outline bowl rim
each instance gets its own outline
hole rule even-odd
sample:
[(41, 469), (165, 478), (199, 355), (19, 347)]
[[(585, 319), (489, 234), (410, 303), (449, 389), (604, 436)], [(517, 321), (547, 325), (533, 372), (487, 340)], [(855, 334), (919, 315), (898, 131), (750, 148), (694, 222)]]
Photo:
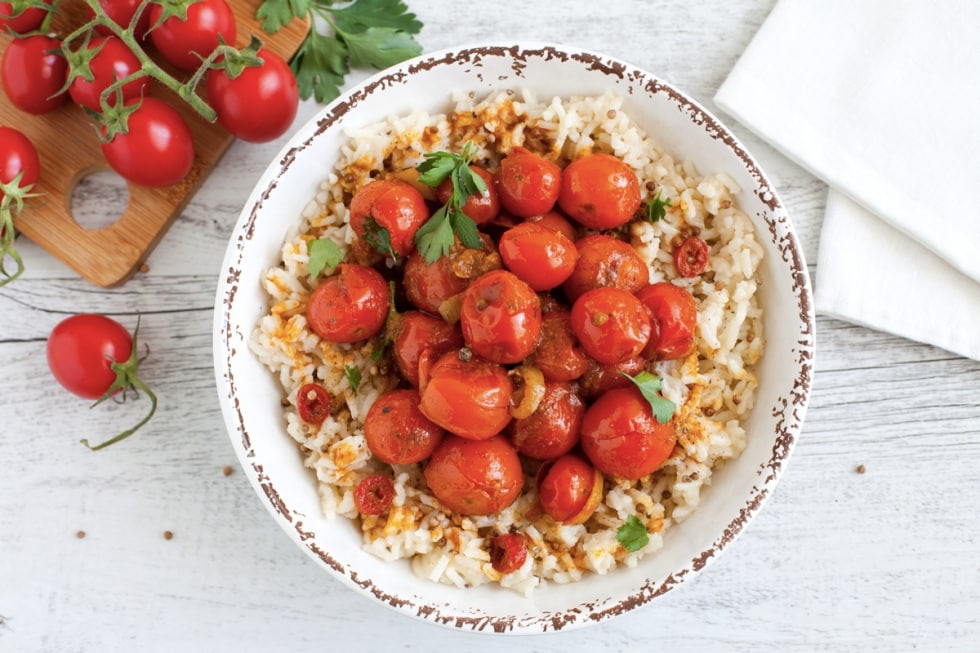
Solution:
[[(815, 345), (815, 322), (809, 273), (795, 230), (772, 184), (741, 142), (718, 118), (681, 90), (643, 68), (599, 52), (557, 43), (518, 40), (470, 44), (432, 51), (373, 74), (319, 110), (290, 136), (256, 183), (242, 209), (229, 238), (215, 294), (213, 345), (215, 378), (226, 429), (240, 463), (263, 504), (292, 539), (321, 566), (326, 567), (347, 586), (371, 596), (399, 612), (435, 624), (479, 632), (515, 634), (533, 634), (566, 630), (605, 621), (644, 605), (698, 573), (732, 543), (762, 507), (771, 494), (799, 437), (809, 400)], [(238, 287), (243, 240), (249, 240), (264, 199), (295, 159), (297, 152), (355, 108), (361, 99), (407, 76), (466, 58), (492, 57), (512, 57), (516, 63), (531, 57), (569, 58), (609, 75), (636, 75), (647, 82), (644, 88), (651, 93), (663, 93), (711, 137), (720, 140), (739, 160), (756, 184), (755, 195), (772, 212), (767, 221), (772, 244), (790, 268), (799, 317), (795, 383), (777, 417), (777, 432), (771, 456), (737, 516), (728, 523), (712, 546), (691, 558), (688, 564), (641, 592), (620, 598), (614, 605), (595, 610), (586, 605), (562, 614), (548, 613), (531, 620), (516, 617), (476, 616), (455, 612), (452, 605), (423, 605), (388, 593), (320, 549), (309, 532), (291, 518), (288, 507), (271, 480), (256, 467), (242, 411), (235, 397), (233, 325), (231, 316)]]

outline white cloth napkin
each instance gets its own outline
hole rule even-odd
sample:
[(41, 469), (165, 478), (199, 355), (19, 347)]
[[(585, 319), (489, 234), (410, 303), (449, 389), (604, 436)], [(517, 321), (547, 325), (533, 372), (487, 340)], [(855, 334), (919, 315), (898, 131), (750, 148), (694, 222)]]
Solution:
[(975, 200), (980, 179), (980, 2), (947, 0), (939, 3), (910, 0), (780, 0), (714, 97), (720, 107), (830, 186), (819, 249), (814, 301), (819, 312), (934, 345), (980, 360), (980, 208)]

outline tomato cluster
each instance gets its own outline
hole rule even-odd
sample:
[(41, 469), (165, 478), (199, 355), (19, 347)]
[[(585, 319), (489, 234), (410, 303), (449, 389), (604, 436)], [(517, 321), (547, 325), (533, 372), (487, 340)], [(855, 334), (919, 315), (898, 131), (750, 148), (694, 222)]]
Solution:
[[(572, 524), (586, 522), (602, 500), (605, 477), (634, 480), (655, 472), (672, 453), (676, 440), (673, 419), (660, 421), (632, 378), (656, 361), (686, 358), (695, 350), (696, 300), (684, 287), (667, 282), (651, 283), (648, 266), (625, 239), (630, 221), (643, 218), (639, 179), (626, 163), (608, 154), (588, 154), (565, 167), (517, 146), (492, 170), (469, 164), (487, 188), (462, 204), (480, 230), (481, 248), (463, 246), (458, 238), (448, 254), (430, 261), (412, 249), (415, 236), (434, 210), (420, 189), (405, 181), (377, 180), (360, 187), (351, 200), (351, 225), (357, 237), (350, 257), (312, 291), (305, 313), (310, 327), (323, 338), (343, 344), (377, 336), (390, 343), (392, 361), (403, 382), (399, 388), (381, 396), (364, 420), (367, 444), (377, 458), (391, 464), (422, 463), (428, 488), (448, 509), (461, 514), (490, 514), (508, 507), (524, 490), (525, 477), (533, 477), (541, 508), (557, 522)], [(505, 533), (491, 541), (491, 558), (501, 574), (523, 565), (527, 546), (519, 534)], [(452, 191), (439, 188), (443, 202)], [(398, 310), (385, 310), (391, 301)]]

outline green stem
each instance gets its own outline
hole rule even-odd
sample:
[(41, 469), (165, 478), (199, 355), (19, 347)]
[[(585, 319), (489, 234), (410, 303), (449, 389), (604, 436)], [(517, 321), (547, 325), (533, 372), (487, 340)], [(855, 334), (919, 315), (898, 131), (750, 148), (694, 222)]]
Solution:
[(155, 412), (157, 405), (157, 399), (154, 393), (144, 384), (138, 379), (132, 379), (132, 385), (136, 388), (143, 391), (150, 398), (151, 404), (150, 410), (144, 418), (133, 427), (122, 432), (108, 440), (93, 446), (89, 443), (88, 439), (84, 438), (79, 441), (93, 451), (99, 450), (122, 440), (128, 437), (137, 431), (151, 419)]

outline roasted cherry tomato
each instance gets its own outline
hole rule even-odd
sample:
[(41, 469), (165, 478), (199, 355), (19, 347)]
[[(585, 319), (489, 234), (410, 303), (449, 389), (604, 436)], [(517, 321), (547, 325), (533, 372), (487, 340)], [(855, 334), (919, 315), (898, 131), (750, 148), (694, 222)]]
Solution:
[(560, 233), (573, 243), (577, 240), (577, 235), (576, 228), (561, 212), (552, 210), (542, 215), (532, 216), (526, 219), (529, 222), (540, 225), (552, 230)]
[(681, 242), (674, 252), (673, 257), (676, 269), (682, 277), (695, 277), (701, 274), (706, 268), (709, 258), (709, 247), (703, 239), (695, 236), (690, 236)]
[(545, 512), (558, 522), (571, 525), (584, 523), (595, 511), (602, 499), (604, 480), (602, 474), (587, 461), (574, 454), (566, 454), (541, 466), (537, 476), (537, 486), (540, 502)]
[(431, 313), (438, 313), (443, 302), (463, 292), (469, 284), (469, 279), (456, 276), (450, 256), (442, 256), (429, 264), (417, 250), (408, 257), (403, 274), (403, 286), (408, 300), (415, 307)]
[[(17, 34), (22, 34), (36, 30), (43, 22), (49, 10), (45, 8), (34, 6), (17, 11), (11, 2), (0, 2), (0, 30), (5, 32), (9, 30)], [(50, 5), (53, 0), (43, 0), (45, 4)]]
[(354, 500), (356, 508), (361, 514), (370, 515), (379, 515), (390, 507), (395, 497), (395, 489), (392, 480), (387, 476), (380, 474), (372, 474), (362, 479), (354, 489)]
[(364, 426), (364, 435), (368, 446), (374, 455), (386, 463), (403, 465), (416, 463), (428, 458), (436, 448), (444, 435), (444, 430), (423, 415), (419, 409), (420, 396), (416, 389), (401, 389), (387, 392), (379, 397), (372, 405), (365, 417)]
[(578, 251), (573, 242), (569, 241), (561, 232), (533, 222), (524, 222), (513, 227), (502, 234), (498, 246), (501, 258), (505, 266), (536, 291), (546, 291), (558, 287), (571, 275), (578, 257)]
[(576, 299), (571, 311), (571, 329), (585, 351), (593, 358), (601, 363), (616, 364), (638, 355), (646, 346), (650, 336), (651, 329), (647, 310), (636, 296), (622, 289), (609, 287), (589, 290)]
[(522, 147), (515, 147), (501, 160), (497, 180), (497, 185), (502, 207), (511, 214), (524, 218), (544, 214), (552, 210), (557, 200), (560, 191), (562, 171), (558, 165), (551, 161)]
[(505, 270), (495, 270), (480, 276), (464, 291), (460, 319), (464, 339), (474, 352), (495, 363), (509, 364), (521, 361), (533, 351), (537, 344), (541, 328), (541, 311), (539, 298), (527, 284), (512, 273)]
[(526, 418), (513, 420), (510, 426), (510, 435), (515, 448), (522, 454), (532, 458), (546, 460), (556, 458), (570, 451), (578, 442), (580, 426), (585, 409), (585, 405), (568, 383), (553, 382), (545, 384), (544, 396), (534, 413)]
[(415, 234), (429, 217), (429, 210), (421, 193), (407, 182), (391, 179), (370, 182), (357, 191), (352, 199), (350, 207), (350, 225), (358, 237), (357, 245), (361, 250), (399, 257), (406, 256), (413, 251)]
[(695, 334), (697, 323), (697, 308), (695, 299), (687, 289), (667, 282), (659, 282), (645, 287), (636, 292), (636, 296), (646, 307), (650, 316), (651, 334), (648, 344), (643, 354), (654, 360), (671, 360), (687, 356), (695, 348)]
[(581, 439), (582, 449), (594, 465), (605, 474), (616, 478), (632, 480), (643, 477), (657, 470), (670, 457), (676, 442), (676, 437), (673, 420), (661, 425), (653, 414), (650, 404), (635, 386), (609, 391), (602, 395), (587, 410), (582, 422)]
[[(38, 182), (40, 175), (40, 162), (36, 149), (31, 141), (20, 131), (11, 127), (0, 126), (0, 183), (9, 184), (20, 174), (19, 187), (23, 189)], [(0, 201), (4, 196), (4, 192), (0, 189)]]
[[(141, 6), (143, 0), (97, 0), (98, 4), (106, 15), (114, 22), (122, 28), (129, 27)], [(150, 12), (146, 6), (140, 15), (135, 26), (134, 35), (138, 41), (143, 41), (150, 25)], [(104, 25), (96, 25), (95, 29), (98, 33), (108, 36), (113, 34), (112, 30)], [(85, 10), (88, 17), (94, 17), (94, 12), (85, 2)]]
[(306, 310), (306, 318), (312, 330), (325, 340), (340, 343), (358, 342), (376, 335), (384, 327), (389, 309), (391, 298), (388, 286), (381, 274), (372, 268), (356, 264), (342, 263), (335, 274), (323, 280), (311, 293)]
[(580, 224), (588, 228), (597, 230), (610, 229), (623, 225), (633, 217), (641, 203), (639, 181), (636, 174), (630, 166), (617, 157), (602, 153), (594, 153), (573, 161), (563, 170), (558, 204), (567, 215)]
[(67, 80), (68, 64), (60, 51), (62, 43), (60, 39), (42, 34), (33, 35), (14, 39), (7, 45), (0, 63), (0, 76), (3, 88), (11, 104), (22, 111), (36, 115), (47, 113), (61, 106), (67, 99), (64, 89)]
[(509, 411), (513, 387), (504, 367), (462, 350), (454, 350), (444, 354), (433, 364), (426, 382), (421, 389), (420, 409), (425, 416), (448, 431), (463, 438), (477, 440), (489, 438), (501, 432), (511, 419)]
[(414, 387), (420, 387), (420, 362), (427, 359), (433, 362), (446, 352), (463, 346), (463, 337), (458, 327), (447, 323), (442, 319), (417, 311), (408, 311), (400, 315), (393, 340), (392, 349), (396, 364), (403, 377)]
[(236, 137), (245, 141), (257, 143), (270, 141), (279, 137), (289, 129), (298, 111), (299, 103), (299, 93), (297, 81), (287, 62), (281, 57), (267, 48), (260, 48), (256, 55), (263, 60), (260, 65), (246, 67), (232, 79), (224, 67), (213, 69), (208, 72), (207, 84), (208, 100), (216, 112), (218, 122)]
[(317, 426), (321, 425), (331, 413), (332, 401), (330, 394), (322, 385), (315, 383), (306, 383), (297, 390), (296, 402), (298, 414), (304, 422)]
[(161, 23), (163, 12), (163, 4), (151, 3), (149, 9), (150, 24), (155, 27), (149, 32), (151, 42), (166, 60), (183, 71), (195, 71), (201, 64), (203, 59), (209, 56), (219, 45), (219, 38), (229, 45), (235, 45), (237, 34), (237, 27), (234, 15), (226, 0), (198, 0), (186, 5), (186, 16), (183, 20), (178, 16), (171, 16)]
[(492, 566), (498, 573), (508, 574), (522, 568), (527, 558), (528, 549), (525, 537), (517, 533), (507, 533), (494, 536), (490, 542), (489, 553)]
[(633, 377), (643, 370), (647, 361), (641, 356), (636, 356), (616, 364), (604, 364), (589, 358), (590, 363), (586, 371), (578, 380), (579, 390), (583, 397), (588, 400), (593, 399), (612, 389), (629, 387), (634, 383), (622, 374), (626, 374)]
[(151, 97), (127, 101), (126, 105), (139, 103), (139, 107), (128, 116), (128, 132), (115, 135), (112, 140), (101, 145), (103, 154), (111, 167), (124, 178), (137, 184), (150, 187), (160, 187), (174, 184), (184, 179), (193, 166), (195, 154), (193, 138), (189, 128), (180, 113), (164, 101)]
[[(480, 195), (472, 195), (467, 198), (462, 207), (462, 212), (478, 225), (486, 224), (495, 220), (500, 212), (500, 201), (497, 189), (495, 176), (487, 170), (479, 166), (471, 165), (470, 169), (476, 174), (481, 177), (486, 185), (486, 190)], [(452, 176), (445, 179), (436, 189), (437, 200), (442, 204), (446, 204), (451, 198), (453, 191)]]
[(563, 285), (563, 289), (569, 301), (574, 302), (581, 294), (590, 289), (602, 287), (615, 287), (634, 292), (649, 283), (649, 270), (646, 264), (636, 251), (629, 244), (611, 236), (603, 234), (593, 234), (580, 239), (575, 243), (580, 255), (571, 276)]
[[(70, 97), (76, 104), (97, 112), (102, 110), (100, 100), (102, 92), (116, 81), (124, 78), (141, 69), (141, 63), (137, 57), (122, 40), (114, 36), (108, 37), (94, 37), (89, 43), (89, 49), (98, 51), (89, 63), (92, 79), (88, 80), (81, 76), (75, 77), (70, 84), (68, 91)], [(143, 77), (126, 83), (120, 89), (124, 101), (141, 98), (146, 92), (149, 86), (149, 77)], [(112, 92), (105, 98), (109, 106), (114, 106), (118, 100), (118, 93)]]
[(447, 434), (430, 458), (424, 470), (425, 479), (433, 494), (451, 511), (464, 515), (482, 515), (496, 513), (512, 504), (522, 492), (524, 479), (519, 456), (507, 439), (498, 436), (483, 440), (470, 440)]
[(541, 370), (547, 380), (554, 381), (572, 381), (582, 376), (589, 369), (590, 359), (578, 342), (571, 329), (571, 313), (566, 310), (557, 310), (543, 314), (540, 343), (529, 358), (529, 362)]

